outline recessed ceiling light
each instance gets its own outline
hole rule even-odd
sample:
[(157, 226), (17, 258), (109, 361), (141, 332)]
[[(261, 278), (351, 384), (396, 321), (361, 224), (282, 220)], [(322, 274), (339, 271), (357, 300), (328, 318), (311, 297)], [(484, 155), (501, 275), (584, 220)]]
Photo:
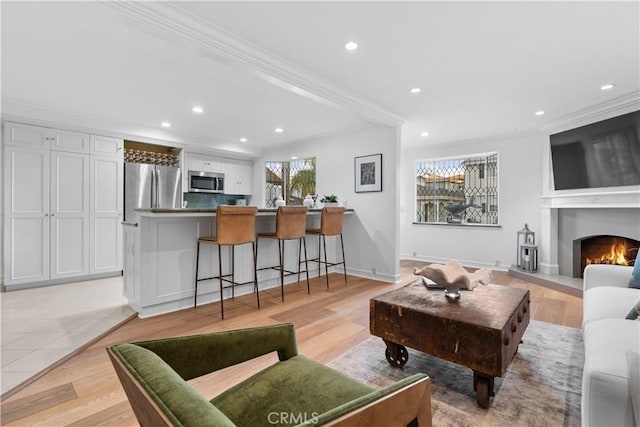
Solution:
[(545, 112), (541, 110), (537, 111), (535, 113), (536, 116), (541, 116), (545, 114)]
[(246, 142), (248, 141), (247, 138), (243, 137), (241, 137), (240, 140), (242, 142)]
[(193, 112), (196, 113), (201, 113), (203, 112), (203, 108), (199, 106), (194, 106), (192, 109)]
[(277, 133), (282, 133), (284, 132), (283, 128), (277, 127), (279, 128), (275, 128), (274, 131)]
[(429, 135), (430, 134), (426, 131), (424, 131), (420, 133), (420, 136), (423, 137), (428, 137)]
[(600, 87), (601, 88), (599, 89), (604, 91), (612, 89), (615, 85), (613, 84), (605, 84)]
[(358, 44), (357, 43), (353, 41), (348, 41), (350, 42), (345, 43), (344, 48), (350, 51), (356, 50), (358, 48)]
[(161, 126), (167, 128), (171, 127), (171, 124), (168, 122), (163, 122), (162, 121)]
[(291, 160), (296, 160), (299, 158), (296, 156), (291, 156)]
[(410, 90), (411, 93), (416, 94), (421, 92), (421, 88), (415, 87)]

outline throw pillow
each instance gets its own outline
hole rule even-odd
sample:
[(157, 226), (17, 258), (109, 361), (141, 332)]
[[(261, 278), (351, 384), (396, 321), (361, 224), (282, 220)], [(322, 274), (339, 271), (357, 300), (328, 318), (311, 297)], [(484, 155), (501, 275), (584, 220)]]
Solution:
[(638, 301), (633, 307), (626, 317), (626, 319), (633, 320), (638, 320), (638, 316), (640, 315), (640, 301)]
[(632, 275), (630, 280), (628, 286), (632, 288), (639, 288), (640, 290), (640, 250), (639, 250), (636, 257), (634, 267), (632, 271)]

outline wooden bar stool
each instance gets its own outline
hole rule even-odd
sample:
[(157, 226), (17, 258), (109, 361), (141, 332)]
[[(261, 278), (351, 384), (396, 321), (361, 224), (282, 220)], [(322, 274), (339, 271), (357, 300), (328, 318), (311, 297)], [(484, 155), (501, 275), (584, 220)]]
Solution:
[[(311, 260), (318, 262), (318, 277), (321, 273), (321, 264), (324, 264), (327, 287), (329, 289), (328, 267), (342, 264), (344, 268), (344, 275), (345, 283), (347, 283), (346, 264), (344, 249), (342, 230), (343, 224), (343, 217), (346, 210), (344, 207), (323, 207), (321, 214), (321, 223), (319, 229), (310, 229), (306, 230), (307, 235), (318, 235), (318, 257)], [(340, 240), (342, 252), (342, 262), (327, 262), (326, 240), (326, 236), (339, 236)], [(324, 251), (324, 260), (322, 262), (320, 246), (321, 239)]]
[[(258, 208), (251, 206), (218, 206), (216, 213), (216, 236), (204, 237), (199, 237), (197, 244), (194, 303), (195, 308), (197, 305), (197, 294), (198, 282), (213, 279), (219, 279), (220, 287), (220, 298), (222, 318), (224, 319), (223, 294), (223, 289), (231, 287), (232, 291), (232, 298), (234, 298), (234, 286), (253, 283), (259, 309), (260, 304), (257, 279), (256, 264), (255, 219)], [(252, 250), (254, 273), (253, 281), (239, 283), (235, 282), (235, 246), (248, 244), (252, 243)], [(198, 278), (200, 243), (215, 244), (218, 248), (218, 275), (205, 278)], [(231, 252), (231, 274), (222, 274), (221, 246), (230, 246)], [(223, 286), (223, 282), (229, 283), (231, 286)]]
[[(273, 233), (257, 233), (258, 241), (256, 244), (256, 260), (258, 252), (258, 243), (260, 238), (274, 239), (278, 239), (279, 259), (279, 265), (277, 266), (259, 268), (258, 270), (274, 269), (280, 271), (281, 293), (282, 300), (284, 303), (284, 277), (294, 274), (298, 274), (298, 281), (299, 281), (301, 258), (302, 251), (304, 246), (304, 255), (305, 269), (308, 293), (310, 293), (305, 235), (306, 224), (306, 220), (308, 208), (304, 206), (282, 206), (278, 208), (276, 216), (276, 231)], [(298, 240), (299, 244), (298, 271), (296, 272), (289, 271), (284, 269), (284, 243), (288, 240)]]

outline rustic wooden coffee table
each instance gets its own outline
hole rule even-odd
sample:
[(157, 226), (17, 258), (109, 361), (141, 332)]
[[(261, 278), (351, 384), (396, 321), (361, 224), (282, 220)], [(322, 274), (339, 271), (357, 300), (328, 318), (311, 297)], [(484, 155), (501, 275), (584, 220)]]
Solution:
[(385, 356), (392, 366), (401, 368), (408, 362), (407, 346), (472, 369), (474, 373), (473, 383), (478, 405), (484, 408), (489, 406), (490, 397), (494, 396), (494, 377), (503, 375), (517, 351), (523, 335), (529, 323), (529, 290), (496, 285), (480, 285), (472, 291), (462, 291), (460, 299), (451, 301), (446, 298), (442, 289), (428, 289), (419, 281), (370, 299), (370, 334), (383, 338), (386, 345)]

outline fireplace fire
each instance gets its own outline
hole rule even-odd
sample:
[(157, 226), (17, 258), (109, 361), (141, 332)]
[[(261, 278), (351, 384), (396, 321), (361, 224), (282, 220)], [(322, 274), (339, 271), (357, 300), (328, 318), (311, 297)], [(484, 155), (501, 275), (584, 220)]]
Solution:
[(590, 264), (598, 264), (633, 265), (640, 245), (640, 241), (624, 237), (617, 236), (601, 235), (574, 240), (574, 260), (573, 277), (583, 277), (583, 272), (585, 267)]

